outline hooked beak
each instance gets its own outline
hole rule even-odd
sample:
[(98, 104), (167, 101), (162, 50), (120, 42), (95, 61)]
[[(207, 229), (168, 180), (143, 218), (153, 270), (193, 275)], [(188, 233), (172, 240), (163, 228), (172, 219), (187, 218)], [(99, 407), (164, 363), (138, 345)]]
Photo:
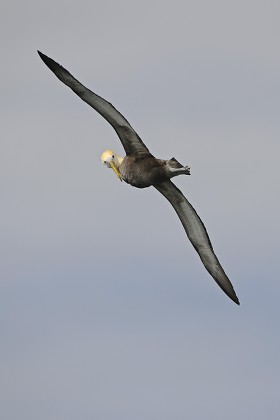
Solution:
[(120, 173), (115, 164), (113, 161), (109, 161), (111, 162), (109, 163), (111, 168), (112, 168), (115, 173), (120, 180), (121, 182), (122, 180)]

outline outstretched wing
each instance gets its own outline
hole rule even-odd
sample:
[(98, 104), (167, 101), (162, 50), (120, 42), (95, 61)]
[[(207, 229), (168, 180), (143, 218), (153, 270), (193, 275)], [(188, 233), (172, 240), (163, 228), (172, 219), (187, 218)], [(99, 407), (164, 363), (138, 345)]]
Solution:
[(113, 105), (84, 86), (59, 64), (39, 51), (38, 53), (43, 61), (58, 78), (62, 82), (73, 90), (79, 97), (93, 108), (110, 123), (118, 135), (121, 141), (127, 155), (138, 154), (143, 157), (147, 155), (151, 156), (149, 151), (140, 138), (120, 112), (115, 109)]
[(174, 208), (179, 217), (189, 239), (199, 255), (204, 266), (224, 292), (236, 303), (239, 304), (239, 300), (229, 279), (225, 273), (214, 252), (209, 236), (203, 223), (195, 210), (182, 193), (171, 181), (165, 181), (154, 186), (160, 193), (164, 195)]

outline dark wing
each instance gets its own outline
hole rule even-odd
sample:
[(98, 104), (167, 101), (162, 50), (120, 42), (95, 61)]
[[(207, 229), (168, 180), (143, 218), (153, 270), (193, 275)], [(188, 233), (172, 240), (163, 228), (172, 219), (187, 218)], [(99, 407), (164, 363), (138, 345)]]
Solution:
[(115, 109), (113, 105), (84, 86), (70, 74), (67, 70), (50, 58), (38, 51), (38, 53), (43, 61), (58, 78), (62, 82), (73, 90), (79, 97), (93, 108), (110, 123), (115, 130), (119, 137), (125, 150), (127, 155), (138, 154), (144, 157), (146, 155), (151, 156), (148, 149), (144, 144), (140, 138), (120, 112)]
[(203, 223), (195, 210), (177, 187), (170, 181), (165, 181), (157, 185), (153, 186), (169, 200), (179, 217), (183, 225), (189, 239), (198, 253), (204, 266), (224, 292), (236, 303), (239, 304), (238, 298), (229, 279), (225, 273), (215, 254), (206, 229)]

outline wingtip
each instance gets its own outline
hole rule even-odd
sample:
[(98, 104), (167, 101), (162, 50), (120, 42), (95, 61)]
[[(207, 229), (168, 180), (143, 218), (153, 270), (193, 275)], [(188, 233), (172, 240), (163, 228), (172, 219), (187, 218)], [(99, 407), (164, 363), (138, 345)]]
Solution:
[(56, 62), (52, 59), (44, 54), (38, 50), (37, 51), (38, 53), (43, 62), (54, 72), (60, 68), (61, 66)]
[(238, 298), (235, 299), (237, 300), (234, 300), (235, 303), (240, 306), (240, 302)]
[(240, 306), (240, 302), (236, 294), (234, 292), (234, 295), (228, 295), (232, 301), (236, 303), (236, 304)]
[(224, 272), (222, 268), (222, 271), (225, 277), (222, 280), (226, 280), (226, 283), (225, 281), (221, 282), (221, 279), (222, 278), (217, 278), (212, 275), (212, 273), (210, 273), (218, 285), (231, 300), (238, 305), (240, 305), (240, 302), (234, 289), (232, 284), (229, 279)]
[(41, 59), (44, 60), (45, 56), (47, 58), (49, 58), (40, 51), (38, 49), (37, 51)]

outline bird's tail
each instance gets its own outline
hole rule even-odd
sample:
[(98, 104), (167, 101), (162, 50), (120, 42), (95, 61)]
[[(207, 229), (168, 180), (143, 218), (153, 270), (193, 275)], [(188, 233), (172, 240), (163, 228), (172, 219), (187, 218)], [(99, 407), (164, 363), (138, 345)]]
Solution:
[[(181, 164), (173, 157), (173, 158), (167, 161), (167, 165), (172, 172), (174, 171), (174, 172), (176, 171), (178, 176), (179, 175), (182, 174), (190, 175), (190, 170), (189, 166), (184, 166)], [(177, 176), (176, 175), (172, 175), (175, 176)]]

